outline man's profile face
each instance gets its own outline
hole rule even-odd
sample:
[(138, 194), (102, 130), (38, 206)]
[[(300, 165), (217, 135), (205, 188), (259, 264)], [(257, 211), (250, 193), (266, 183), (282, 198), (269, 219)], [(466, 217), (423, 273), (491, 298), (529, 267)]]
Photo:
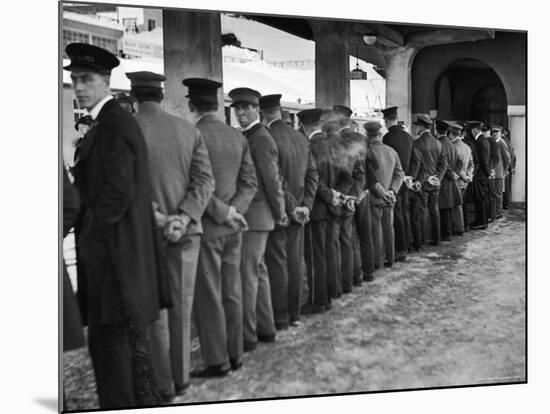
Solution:
[(251, 103), (237, 103), (234, 107), (235, 114), (239, 123), (243, 128), (247, 126), (254, 121), (259, 118), (259, 111), (258, 107), (253, 106)]
[(80, 107), (90, 110), (100, 101), (110, 93), (108, 81), (109, 76), (100, 74), (86, 69), (76, 69), (71, 72), (71, 79), (73, 84), (73, 88)]
[(492, 130), (492, 136), (497, 139), (501, 138), (501, 130), (499, 129), (494, 129), (496, 130)]

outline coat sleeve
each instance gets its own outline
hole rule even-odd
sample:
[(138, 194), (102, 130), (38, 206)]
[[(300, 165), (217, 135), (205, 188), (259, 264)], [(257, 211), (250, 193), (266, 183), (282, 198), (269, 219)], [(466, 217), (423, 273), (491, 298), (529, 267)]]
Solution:
[(230, 201), (230, 205), (235, 207), (238, 212), (242, 214), (245, 214), (257, 191), (258, 186), (256, 172), (251, 156), (249, 147), (246, 141), (243, 141), (243, 147), (242, 158), (237, 180), (237, 192)]
[(278, 163), (279, 155), (276, 144), (271, 136), (267, 135), (260, 135), (249, 141), (250, 152), (258, 175), (261, 179), (265, 188), (265, 194), (275, 221), (280, 221), (285, 213), (285, 196), (283, 192), (282, 179)]
[(500, 144), (501, 156), (503, 164), (503, 171), (507, 172), (509, 170), (511, 163), (511, 159), (510, 152), (506, 143), (502, 138), (499, 144)]
[(136, 195), (135, 167), (137, 146), (136, 138), (130, 135), (140, 133), (136, 123), (136, 128), (132, 128), (128, 125), (123, 125), (119, 123), (106, 121), (105, 128), (105, 139), (101, 139), (101, 144), (99, 148), (102, 161), (104, 180), (103, 186), (99, 192), (95, 205), (92, 209), (93, 221), (101, 233), (105, 233), (111, 226), (121, 220), (131, 205)]
[(490, 145), (487, 139), (483, 139), (479, 138), (479, 152), (478, 150), (479, 156), (479, 166), (485, 173), (488, 177), (490, 174)]
[(315, 162), (314, 157), (310, 149), (308, 152), (308, 156), (306, 172), (304, 186), (304, 196), (302, 204), (310, 210), (312, 209), (313, 204), (315, 196), (319, 183), (319, 176)]
[(403, 182), (404, 178), (404, 172), (401, 165), (398, 154), (396, 152), (395, 154), (395, 165), (393, 171), (392, 181), (390, 185), (390, 189), (396, 194), (397, 194)]
[[(317, 165), (319, 177), (317, 189), (316, 193), (316, 197), (317, 197), (328, 205), (332, 205), (333, 195), (332, 190), (327, 184), (323, 178), (321, 173), (322, 172), (318, 170), (323, 167), (323, 164), (321, 160), (321, 151), (318, 147), (319, 144), (312, 142), (311, 147), (312, 153), (315, 158), (316, 165)], [(324, 162), (328, 163), (328, 159)]]
[(212, 171), (207, 148), (199, 131), (197, 131), (193, 152), (189, 175), (190, 179), (188, 190), (178, 209), (192, 218), (195, 222), (199, 222), (214, 191), (215, 187), (215, 182)]
[(358, 196), (361, 192), (365, 186), (366, 179), (365, 176), (366, 175), (365, 170), (365, 165), (358, 159), (356, 159), (354, 165), (352, 173), (353, 184), (350, 195), (354, 196)]
[(422, 155), (418, 149), (413, 147), (411, 153), (411, 157), (409, 171), (409, 176), (416, 180), (419, 173), (420, 168), (422, 160)]

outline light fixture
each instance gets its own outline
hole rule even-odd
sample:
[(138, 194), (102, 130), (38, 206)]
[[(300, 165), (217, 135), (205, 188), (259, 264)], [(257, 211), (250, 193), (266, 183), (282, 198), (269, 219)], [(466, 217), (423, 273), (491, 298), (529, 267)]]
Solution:
[(360, 68), (358, 56), (359, 56), (359, 46), (357, 43), (356, 60), (356, 67), (350, 73), (350, 79), (353, 80), (367, 80), (367, 73)]
[(371, 46), (375, 44), (377, 39), (376, 35), (365, 35), (364, 37), (363, 35), (363, 40), (367, 45)]

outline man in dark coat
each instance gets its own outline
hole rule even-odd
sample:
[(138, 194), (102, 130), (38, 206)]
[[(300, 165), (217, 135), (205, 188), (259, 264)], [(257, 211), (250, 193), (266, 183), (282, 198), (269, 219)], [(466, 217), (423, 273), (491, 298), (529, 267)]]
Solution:
[(235, 114), (249, 145), (250, 151), (257, 175), (258, 189), (245, 216), (249, 229), (243, 235), (243, 245), (241, 253), (241, 270), (243, 294), (244, 352), (255, 350), (258, 340), (274, 341), (276, 326), (271, 295), (270, 277), (268, 273), (269, 261), (264, 259), (269, 234), (277, 225), (286, 227), (288, 220), (286, 213), (282, 179), (279, 169), (279, 153), (275, 142), (267, 130), (260, 121), (259, 106), (260, 93), (250, 88), (236, 88), (229, 92)]
[(281, 115), (280, 94), (262, 96), (259, 101), (260, 108), (270, 134), (277, 145), (279, 156), (279, 164), (283, 181), (283, 188), (287, 215), (289, 219), (288, 226), (276, 226), (269, 234), (266, 251), (266, 259), (270, 282), (274, 314), (276, 327), (281, 328), (291, 325), (296, 325), (300, 319), (300, 314), (302, 290), (302, 262), (304, 254), (304, 225), (308, 222), (318, 184), (318, 174), (308, 140), (301, 134), (282, 121)]
[(471, 229), (478, 230), (482, 230), (487, 228), (488, 219), (487, 216), (487, 198), (489, 195), (489, 177), (491, 176), (490, 163), (490, 145), (486, 138), (482, 132), (482, 123), (478, 121), (472, 121), (470, 125), (475, 144), (475, 151), (473, 152), (474, 162), (474, 176), (471, 186), (472, 190), (471, 194), (474, 202), (475, 210), (475, 221)]
[(82, 199), (82, 218), (77, 227), (78, 271), (78, 295), (83, 310), (82, 315), (88, 325), (89, 348), (96, 376), (97, 389), (101, 408), (112, 408), (159, 404), (159, 398), (154, 381), (150, 358), (146, 327), (159, 316), (159, 308), (169, 302), (162, 257), (162, 248), (152, 209), (150, 179), (146, 144), (136, 120), (113, 100), (109, 87), (111, 69), (119, 65), (118, 59), (108, 51), (88, 44), (74, 43), (67, 46), (66, 51), (72, 62), (65, 69), (70, 71), (76, 97), (82, 107), (86, 108), (94, 121), (82, 143), (74, 169), (75, 181)]
[[(382, 110), (388, 132), (383, 137), (383, 143), (394, 149), (398, 154), (405, 176), (410, 177), (412, 172), (410, 172), (411, 160), (414, 154), (413, 149), (413, 138), (398, 125), (398, 115), (397, 106), (393, 106)], [(398, 195), (394, 210), (395, 247), (396, 253), (396, 261), (405, 261), (410, 243), (409, 236), (411, 232), (410, 225), (409, 202), (409, 191), (406, 185), (402, 185)]]
[(428, 116), (420, 114), (414, 124), (416, 125), (418, 137), (414, 142), (414, 147), (419, 150), (422, 156), (427, 177), (423, 184), (423, 202), (425, 209), (427, 209), (430, 221), (431, 237), (431, 245), (438, 245), (440, 238), (440, 218), (438, 201), (441, 182), (447, 168), (447, 157), (442, 145), (429, 131), (432, 122)]
[(189, 384), (191, 344), (191, 316), (202, 229), (201, 218), (214, 190), (214, 181), (207, 149), (199, 130), (188, 121), (162, 111), (161, 104), (164, 96), (161, 84), (165, 79), (164, 75), (147, 72), (126, 73), (131, 82), (131, 95), (137, 102), (138, 111), (135, 116), (142, 130), (148, 149), (153, 201), (158, 225), (164, 236), (166, 264), (174, 306), (166, 312), (161, 312), (161, 317), (151, 325), (151, 345), (153, 366), (160, 393), (165, 400), (177, 394), (181, 395)]
[(188, 98), (191, 112), (195, 114), (197, 119), (196, 126), (200, 131), (208, 150), (215, 182), (215, 189), (202, 218), (203, 231), (195, 289), (193, 312), (196, 323), (204, 366), (191, 372), (191, 376), (201, 377), (224, 376), (232, 369), (236, 370), (242, 366), (243, 344), (243, 324), (241, 262), (242, 232), (248, 230), (248, 224), (244, 216), (247, 212), (257, 190), (257, 178), (248, 143), (242, 133), (224, 123), (215, 116), (218, 107), (217, 90), (223, 84), (211, 80), (199, 78), (187, 78), (182, 83), (189, 88)]
[[(371, 279), (374, 271), (374, 248), (372, 244), (372, 230), (370, 212), (370, 208), (365, 208), (369, 202), (369, 195), (367, 190), (376, 180), (375, 174), (371, 164), (373, 160), (367, 159), (367, 150), (366, 137), (353, 129), (351, 120), (352, 110), (344, 105), (335, 105), (333, 109), (338, 117), (339, 133), (345, 143), (346, 159), (346, 169), (351, 172), (352, 183), (348, 198), (343, 207), (344, 218), (341, 229), (341, 247), (343, 282), (343, 292), (351, 292), (351, 285), (360, 286), (363, 280)], [(347, 242), (348, 238), (352, 242)]]
[(307, 266), (309, 294), (308, 302), (303, 310), (308, 313), (316, 313), (323, 312), (331, 308), (328, 286), (328, 277), (329, 261), (328, 256), (332, 254), (329, 249), (328, 233), (328, 223), (331, 216), (330, 207), (337, 205), (337, 199), (332, 189), (336, 181), (335, 171), (330, 161), (330, 147), (326, 136), (323, 132), (321, 119), (322, 109), (316, 108), (302, 111), (297, 114), (300, 122), (300, 128), (302, 132), (309, 141), (319, 176), (319, 181), (310, 216), (310, 223), (306, 226), (305, 241), (305, 257)]
[[(452, 144), (447, 135), (448, 134), (449, 124), (443, 121), (437, 120), (436, 125), (437, 138), (442, 145), (442, 150), (447, 154), (447, 167), (442, 179), (440, 188), (438, 201), (440, 214), (440, 228), (442, 241), (450, 241), (452, 232), (452, 209), (462, 203), (460, 191), (456, 182), (459, 177), (455, 170), (460, 169), (458, 154), (455, 146)], [(453, 127), (452, 135), (453, 139), (457, 136)]]
[(489, 139), (491, 151), (491, 170), (494, 171), (494, 178), (490, 180), (492, 197), (491, 200), (491, 214), (495, 219), (499, 219), (503, 217), (502, 212), (503, 204), (504, 180), (508, 173), (509, 167), (511, 163), (511, 157), (506, 143), (502, 137), (502, 127), (497, 125), (491, 127), (491, 137)]
[(412, 247), (417, 251), (423, 248), (425, 242), (426, 196), (422, 189), (428, 176), (422, 153), (418, 148), (413, 147), (414, 156), (412, 158), (409, 172), (411, 181), (409, 194), (410, 208), (411, 234), (411, 239)]

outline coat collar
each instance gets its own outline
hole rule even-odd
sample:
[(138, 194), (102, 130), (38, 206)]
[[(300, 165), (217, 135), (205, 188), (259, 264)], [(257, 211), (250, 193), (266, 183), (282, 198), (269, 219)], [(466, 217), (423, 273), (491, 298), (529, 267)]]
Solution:
[(253, 134), (260, 129), (263, 128), (263, 123), (262, 125), (259, 121), (258, 123), (256, 123), (250, 128), (243, 131), (241, 132), (247, 137)]
[(109, 101), (113, 99), (114, 99), (113, 96), (109, 94), (97, 103), (89, 112), (90, 115), (94, 121), (96, 120), (104, 105)]

